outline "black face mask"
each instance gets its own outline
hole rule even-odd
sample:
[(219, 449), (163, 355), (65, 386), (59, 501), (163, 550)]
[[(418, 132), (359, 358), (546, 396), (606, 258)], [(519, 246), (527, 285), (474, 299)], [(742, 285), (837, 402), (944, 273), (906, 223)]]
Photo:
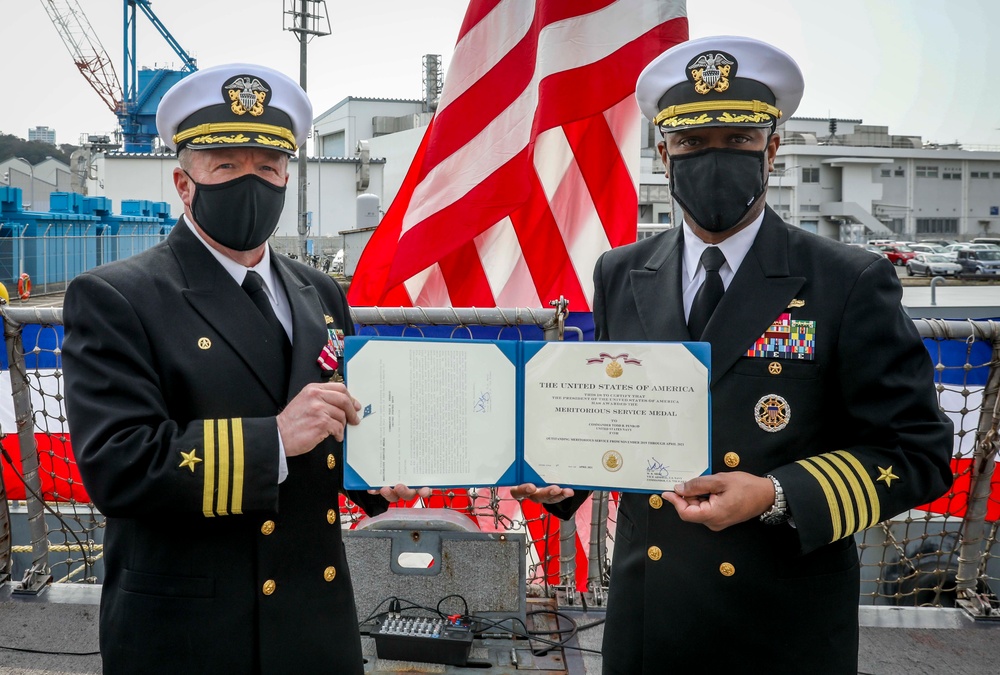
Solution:
[(736, 226), (765, 193), (766, 149), (762, 151), (750, 151), (716, 148), (710, 148), (694, 152), (670, 157), (669, 177), (672, 196), (691, 219), (700, 227), (710, 232), (723, 232)]
[(208, 236), (225, 247), (239, 251), (249, 251), (263, 244), (275, 230), (283, 208), (286, 186), (277, 186), (253, 174), (248, 174), (226, 182), (217, 184), (200, 184), (188, 175), (197, 188), (192, 202), (192, 213), (197, 223)]

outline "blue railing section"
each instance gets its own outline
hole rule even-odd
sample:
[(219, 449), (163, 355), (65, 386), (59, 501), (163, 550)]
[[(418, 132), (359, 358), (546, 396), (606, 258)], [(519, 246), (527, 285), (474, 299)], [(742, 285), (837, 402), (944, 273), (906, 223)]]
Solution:
[(112, 200), (104, 196), (88, 197), (77, 193), (55, 192), (50, 195), (49, 212), (23, 210), (21, 188), (0, 187), (0, 279), (12, 296), (25, 273), (36, 290), (61, 289), (75, 276), (98, 265), (127, 257), (152, 247), (166, 236), (173, 224), (168, 203), (145, 200), (122, 200), (120, 214), (114, 214)]

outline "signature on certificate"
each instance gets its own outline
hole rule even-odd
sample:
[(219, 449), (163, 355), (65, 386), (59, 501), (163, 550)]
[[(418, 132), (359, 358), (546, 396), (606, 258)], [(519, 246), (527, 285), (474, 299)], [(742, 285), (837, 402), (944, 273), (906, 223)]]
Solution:
[(485, 413), (490, 411), (490, 406), (491, 396), (490, 392), (487, 391), (480, 394), (474, 405), (473, 412), (478, 413)]
[(668, 474), (669, 472), (665, 465), (654, 458), (647, 459), (647, 475), (663, 476)]

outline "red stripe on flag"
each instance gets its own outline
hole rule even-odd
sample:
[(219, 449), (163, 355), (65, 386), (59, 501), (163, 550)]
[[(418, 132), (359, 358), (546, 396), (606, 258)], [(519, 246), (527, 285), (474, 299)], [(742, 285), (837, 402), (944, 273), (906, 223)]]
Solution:
[[(39, 465), (38, 473), (43, 499), (47, 501), (88, 503), (90, 499), (83, 485), (67, 434), (47, 434), (35, 433), (34, 437), (37, 448)], [(13, 462), (13, 466), (5, 461), (0, 461), (2, 468), (2, 476), (8, 500), (23, 500), (28, 497), (23, 480), (23, 471), (19, 437), (15, 434), (10, 434), (3, 437), (0, 442)]]
[(465, 307), (481, 307), (494, 305), (494, 297), (487, 277), (482, 265), (474, 242), (469, 240), (451, 254), (441, 259), (439, 265), (447, 286), (452, 306)]
[[(951, 465), (955, 478), (953, 484), (948, 493), (934, 501), (916, 509), (948, 516), (962, 518), (966, 517), (970, 495), (973, 466), (973, 459), (953, 459)], [(1000, 471), (995, 471), (992, 477), (990, 493), (987, 504), (986, 522), (1000, 522)]]
[(569, 301), (569, 307), (577, 311), (589, 311), (589, 302), (574, 268), (560, 231), (551, 212), (546, 196), (537, 182), (537, 175), (532, 171), (532, 180), (536, 182), (536, 187), (532, 190), (523, 206), (510, 216), (539, 297), (543, 302), (563, 296)]
[(638, 203), (636, 190), (629, 170), (621, 156), (620, 150), (604, 116), (599, 115), (565, 126), (564, 130), (611, 246), (615, 247), (635, 240)]

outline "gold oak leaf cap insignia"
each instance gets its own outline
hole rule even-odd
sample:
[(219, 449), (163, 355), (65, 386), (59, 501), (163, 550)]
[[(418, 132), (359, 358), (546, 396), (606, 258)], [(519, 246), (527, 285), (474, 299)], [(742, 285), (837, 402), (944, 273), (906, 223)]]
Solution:
[(194, 472), (197, 464), (204, 461), (196, 456), (197, 449), (193, 449), (189, 452), (180, 451), (183, 459), (178, 468), (189, 468), (192, 473)]
[(885, 482), (887, 487), (891, 487), (891, 480), (898, 480), (899, 476), (893, 474), (891, 465), (887, 468), (877, 467), (881, 475), (877, 479), (877, 481)]

